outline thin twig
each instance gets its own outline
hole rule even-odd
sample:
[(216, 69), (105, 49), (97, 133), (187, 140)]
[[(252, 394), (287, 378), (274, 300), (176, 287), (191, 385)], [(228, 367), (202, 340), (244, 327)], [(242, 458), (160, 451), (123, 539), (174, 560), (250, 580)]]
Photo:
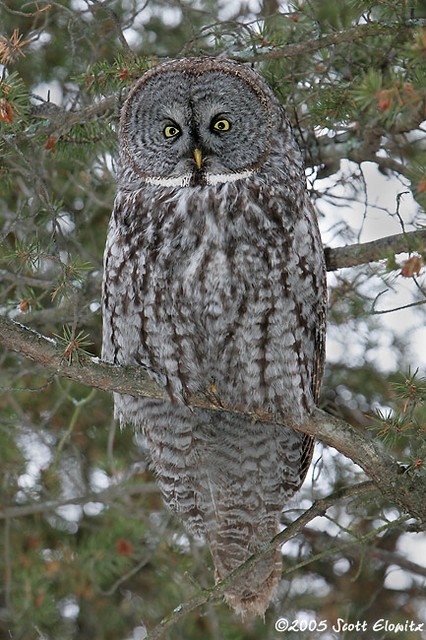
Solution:
[(347, 42), (353, 42), (354, 40), (393, 34), (397, 31), (410, 30), (419, 26), (408, 23), (396, 25), (396, 24), (387, 25), (374, 22), (375, 23), (361, 24), (344, 30), (331, 33), (321, 37), (290, 44), (280, 47), (258, 49), (251, 54), (235, 54), (229, 56), (233, 59), (240, 62), (249, 62), (292, 58), (302, 56), (316, 51), (320, 49), (327, 49), (335, 45)]
[[(412, 573), (426, 577), (426, 567), (418, 564), (401, 555), (396, 551), (389, 550), (371, 544), (366, 548), (357, 544), (349, 548), (345, 547), (345, 551), (349, 551), (350, 555), (356, 558), (367, 553), (369, 557), (373, 557), (383, 561), (389, 565), (394, 564)], [(326, 532), (317, 530), (312, 528), (308, 528), (304, 530), (304, 537), (309, 541), (313, 541), (321, 548), (326, 550), (336, 543), (335, 538)], [(362, 542), (364, 537), (360, 538), (356, 538), (357, 542)], [(343, 547), (338, 547), (335, 551), (339, 552)], [(395, 526), (395, 521), (392, 521), (392, 526)], [(379, 538), (379, 544), (384, 539)]]
[(381, 315), (399, 311), (407, 309), (413, 307), (420, 306), (426, 304), (426, 299), (418, 301), (412, 303), (408, 303), (401, 306), (390, 308), (389, 309), (377, 310), (374, 309), (369, 312), (369, 315)]
[(110, 504), (115, 500), (123, 496), (127, 498), (133, 495), (159, 493), (158, 484), (151, 482), (146, 483), (113, 485), (105, 490), (98, 492), (91, 492), (80, 496), (76, 496), (66, 499), (49, 500), (44, 502), (35, 502), (30, 504), (15, 506), (5, 506), (0, 509), (0, 520), (7, 520), (13, 518), (24, 517), (37, 514), (51, 512), (61, 507), (69, 505), (83, 505), (92, 502)]
[(10, 613), (12, 610), (11, 596), (12, 584), (12, 553), (10, 541), (10, 536), (11, 520), (9, 516), (5, 521), (3, 550), (4, 556), (4, 596), (6, 608)]
[(101, 2), (98, 0), (92, 0), (92, 5), (90, 8), (96, 20), (100, 11), (105, 11), (108, 15), (111, 23), (116, 33), (118, 39), (124, 51), (126, 56), (130, 58), (134, 58), (136, 57), (129, 45), (123, 33), (119, 18), (116, 12), (107, 6), (105, 2)]

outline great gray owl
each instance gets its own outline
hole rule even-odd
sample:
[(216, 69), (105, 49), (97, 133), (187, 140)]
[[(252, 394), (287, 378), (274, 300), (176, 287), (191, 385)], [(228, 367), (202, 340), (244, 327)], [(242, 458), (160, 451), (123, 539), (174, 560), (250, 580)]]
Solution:
[[(110, 363), (139, 365), (167, 391), (164, 401), (115, 394), (116, 416), (143, 428), (152, 462), (165, 501), (192, 533), (205, 535), (211, 551), (217, 580), (225, 577), (278, 532), (283, 506), (301, 485), (312, 457), (313, 439), (284, 426), (258, 423), (232, 413), (189, 408), (191, 394), (204, 395), (228, 410), (266, 411), (298, 424), (307, 419), (318, 398), (323, 368), (325, 321), (325, 268), (318, 226), (308, 198), (302, 158), (284, 110), (262, 78), (248, 67), (220, 59), (196, 58), (166, 62), (147, 72), (133, 87), (123, 107), (119, 131), (120, 157), (117, 194), (108, 232), (104, 261), (103, 308), (103, 358)], [(253, 571), (228, 589), (224, 597), (240, 615), (264, 614), (279, 579), (282, 564), (279, 549), (266, 556)]]

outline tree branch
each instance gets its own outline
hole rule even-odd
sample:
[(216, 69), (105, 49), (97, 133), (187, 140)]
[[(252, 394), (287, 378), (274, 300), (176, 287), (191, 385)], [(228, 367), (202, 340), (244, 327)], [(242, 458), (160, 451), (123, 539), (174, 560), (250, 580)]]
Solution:
[[(421, 522), (426, 522), (426, 505), (424, 498), (426, 491), (426, 478), (404, 473), (397, 461), (384, 449), (380, 442), (375, 441), (367, 434), (354, 428), (346, 422), (317, 409), (303, 425), (294, 423), (289, 418), (260, 411), (247, 413), (217, 406), (207, 401), (205, 397), (193, 396), (189, 402), (194, 411), (229, 413), (236, 413), (248, 419), (267, 424), (274, 423), (290, 427), (313, 436), (335, 448), (358, 464), (391, 502)], [(48, 371), (73, 380), (82, 384), (100, 389), (155, 399), (168, 399), (166, 392), (138, 367), (119, 367), (104, 363), (95, 358), (80, 358), (81, 364), (67, 364), (62, 357), (55, 342), (14, 321), (0, 316), (0, 343), (7, 349), (20, 353), (44, 366)]]
[[(320, 554), (334, 548), (335, 552), (343, 551), (348, 552), (354, 558), (362, 558), (365, 554), (370, 558), (375, 558), (389, 565), (397, 565), (405, 570), (418, 575), (426, 577), (426, 567), (416, 563), (403, 556), (396, 550), (390, 550), (374, 544), (367, 547), (360, 544), (356, 544), (349, 546), (345, 541), (340, 545), (337, 541), (335, 536), (330, 534), (325, 531), (321, 531), (306, 526), (303, 533), (306, 539), (311, 542), (315, 541), (316, 547), (320, 549)], [(356, 542), (362, 542), (357, 535)], [(367, 535), (372, 532), (370, 530)]]
[(263, 50), (257, 50), (251, 54), (231, 54), (229, 57), (239, 62), (249, 62), (292, 58), (302, 56), (324, 48), (330, 48), (331, 46), (364, 38), (395, 34), (396, 32), (409, 31), (423, 23), (421, 19), (415, 23), (395, 24), (381, 24), (377, 22), (362, 24), (340, 31), (334, 32), (321, 37), (290, 44), (280, 47), (266, 48)]
[[(357, 243), (334, 248), (328, 247), (324, 248), (327, 271), (333, 271), (343, 268), (357, 266), (371, 262), (382, 260), (399, 253), (416, 251), (422, 254), (426, 253), (426, 229), (418, 229), (413, 231), (396, 234), (365, 243)], [(23, 276), (1, 268), (0, 273), (1, 278), (20, 285), (25, 285), (45, 289), (53, 289), (55, 285), (54, 281), (44, 280), (40, 278)], [(93, 294), (101, 283), (101, 275), (91, 276), (90, 290)], [(42, 315), (43, 311), (36, 312)], [(50, 314), (52, 310), (46, 310)], [(66, 310), (66, 315), (70, 310)]]
[(159, 493), (158, 485), (153, 482), (147, 482), (135, 484), (131, 484), (124, 482), (117, 485), (112, 485), (106, 489), (98, 492), (94, 491), (86, 494), (69, 498), (60, 498), (43, 502), (33, 502), (26, 504), (20, 504), (16, 506), (2, 506), (0, 509), (0, 520), (22, 517), (36, 514), (52, 512), (63, 506), (72, 505), (83, 505), (89, 502), (97, 502), (109, 505), (114, 501), (125, 495), (127, 498), (133, 495)]
[(326, 259), (327, 271), (333, 271), (342, 268), (355, 266), (388, 258), (392, 255), (403, 252), (408, 252), (417, 251), (423, 254), (426, 250), (426, 228), (413, 231), (389, 236), (373, 241), (360, 244), (360, 243), (334, 248), (330, 248), (326, 247), (324, 251)]
[(31, 112), (33, 117), (47, 119), (47, 123), (40, 124), (37, 134), (42, 129), (45, 136), (54, 135), (58, 138), (65, 134), (76, 124), (83, 124), (96, 119), (108, 113), (114, 113), (120, 103), (120, 98), (125, 97), (126, 91), (122, 92), (118, 91), (117, 94), (110, 95), (91, 105), (80, 109), (72, 110), (68, 110), (60, 107), (52, 103), (46, 102), (32, 107)]

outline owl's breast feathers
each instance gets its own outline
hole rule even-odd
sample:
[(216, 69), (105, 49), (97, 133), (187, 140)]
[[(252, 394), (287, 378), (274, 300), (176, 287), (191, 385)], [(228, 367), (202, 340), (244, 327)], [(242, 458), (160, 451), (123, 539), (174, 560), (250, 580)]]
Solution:
[(280, 410), (298, 420), (311, 410), (317, 397), (324, 351), (317, 331), (325, 316), (325, 274), (322, 249), (315, 218), (302, 190), (297, 209), (294, 205), (294, 194), (277, 182), (266, 188), (252, 180), (211, 187), (172, 189), (149, 187), (133, 192), (130, 208), (128, 194), (118, 192), (105, 258), (110, 277), (104, 288), (107, 316), (111, 325), (111, 345), (105, 347), (118, 363), (141, 362), (165, 380), (171, 396), (206, 390), (213, 381), (224, 404)]

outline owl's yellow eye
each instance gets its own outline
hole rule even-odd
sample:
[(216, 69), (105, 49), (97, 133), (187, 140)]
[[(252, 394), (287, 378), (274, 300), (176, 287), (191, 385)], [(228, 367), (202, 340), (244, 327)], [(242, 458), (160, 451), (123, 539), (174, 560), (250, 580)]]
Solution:
[(176, 126), (173, 125), (169, 125), (165, 127), (163, 131), (164, 135), (166, 138), (170, 138), (178, 136), (180, 133), (180, 129)]
[(223, 117), (219, 117), (221, 118), (214, 119), (212, 122), (212, 130), (220, 132), (225, 132), (230, 130), (231, 128), (231, 124), (229, 120)]

